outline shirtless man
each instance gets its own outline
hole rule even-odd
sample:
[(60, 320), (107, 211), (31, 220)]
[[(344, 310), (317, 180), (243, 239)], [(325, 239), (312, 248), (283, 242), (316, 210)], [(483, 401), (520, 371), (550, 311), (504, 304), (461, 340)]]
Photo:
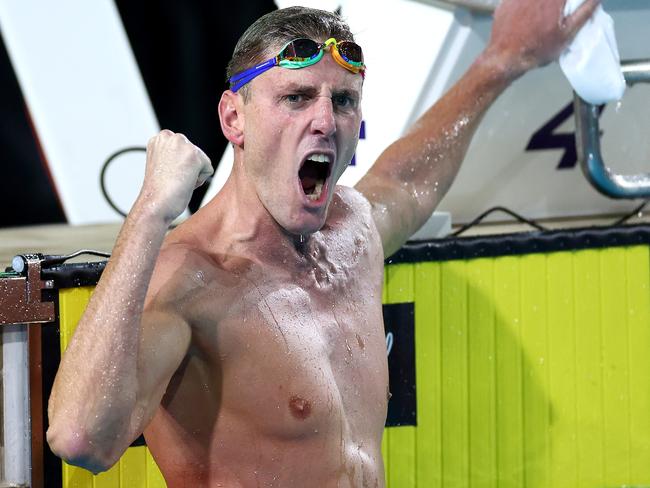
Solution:
[[(193, 189), (212, 173), (208, 158), (182, 135), (163, 130), (148, 143), (146, 176), (141, 192), (121, 230), (111, 258), (62, 361), (50, 400), (48, 442), (55, 453), (69, 462), (96, 472), (108, 469), (142, 432), (169, 486), (278, 487), (384, 487), (384, 472), (380, 448), (388, 400), (388, 370), (381, 308), (383, 261), (426, 221), (450, 185), (481, 116), (504, 89), (527, 70), (554, 60), (597, 5), (597, 0), (589, 0), (572, 17), (562, 18), (564, 0), (504, 0), (496, 13), (490, 44), (455, 87), (421, 118), (408, 134), (389, 147), (354, 189), (334, 186), (355, 152), (361, 119), (362, 65), (335, 59), (337, 49), (330, 42), (317, 62), (296, 70), (277, 66), (243, 80), (244, 85), (224, 92), (219, 105), (222, 130), (235, 149), (234, 167), (226, 185), (213, 200), (166, 236), (169, 224), (185, 209)], [(230, 74), (237, 74), (276, 55), (291, 40), (304, 37), (323, 44), (327, 39), (352, 40), (350, 30), (336, 15), (307, 9), (287, 9), (271, 13), (256, 22), (241, 39), (234, 53)], [(360, 55), (346, 48), (352, 62)], [(403, 68), (395, 60), (396, 80)], [(395, 103), (388, 93), (386, 103)]]

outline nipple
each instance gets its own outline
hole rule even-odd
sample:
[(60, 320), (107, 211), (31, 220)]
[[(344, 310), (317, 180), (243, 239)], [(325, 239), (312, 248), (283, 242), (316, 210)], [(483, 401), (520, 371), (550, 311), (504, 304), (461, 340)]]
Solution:
[(290, 410), (293, 416), (301, 420), (306, 419), (311, 413), (311, 406), (310, 402), (298, 396), (292, 396), (289, 403)]

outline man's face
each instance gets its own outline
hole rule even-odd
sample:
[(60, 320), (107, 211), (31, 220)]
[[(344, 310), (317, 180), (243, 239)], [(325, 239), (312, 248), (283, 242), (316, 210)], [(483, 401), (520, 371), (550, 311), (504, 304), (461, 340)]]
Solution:
[(327, 51), (319, 62), (309, 67), (298, 69), (273, 68), (251, 81), (251, 99), (244, 106), (244, 165), (248, 178), (261, 203), (281, 227), (295, 235), (303, 235), (315, 232), (323, 226), (335, 184), (353, 157), (358, 140), (361, 117), (360, 103), (362, 87), (362, 77), (343, 68), (333, 60)]

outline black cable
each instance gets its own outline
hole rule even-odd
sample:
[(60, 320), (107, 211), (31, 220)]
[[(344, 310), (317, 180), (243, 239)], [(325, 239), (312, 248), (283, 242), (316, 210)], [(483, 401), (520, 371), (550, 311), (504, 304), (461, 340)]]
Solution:
[(613, 226), (617, 226), (623, 224), (643, 210), (648, 203), (650, 203), (650, 200), (645, 200), (638, 206), (636, 208), (626, 215), (625, 215), (613, 223), (609, 225)]
[[(498, 211), (505, 213), (514, 218), (521, 223), (524, 223), (540, 231), (546, 231), (547, 229), (533, 220), (528, 219), (505, 207), (499, 206), (495, 206), (485, 211), (469, 223), (464, 225), (449, 235), (452, 236), (458, 236), (473, 227), (481, 223), (483, 219), (492, 213)], [(127, 213), (118, 208), (108, 194), (105, 183), (105, 175), (108, 167), (113, 160), (122, 155), (129, 152), (138, 151), (146, 152), (146, 147), (138, 146), (132, 146), (117, 151), (108, 157), (106, 161), (103, 163), (100, 175), (100, 187), (103, 195), (110, 207), (123, 217), (127, 217)], [(650, 200), (646, 200), (632, 211), (609, 225), (614, 226), (622, 225), (645, 208)], [(66, 260), (81, 254), (92, 254), (96, 251), (78, 251), (78, 254), (67, 256)], [(110, 254), (101, 253), (96, 255), (110, 258)]]
[(82, 249), (67, 255), (45, 255), (41, 263), (41, 267), (57, 265), (61, 264), (70, 259), (82, 255), (92, 255), (94, 256), (110, 258), (110, 253), (86, 249)]
[(452, 236), (459, 236), (460, 234), (477, 225), (487, 216), (496, 211), (500, 211), (511, 216), (520, 222), (529, 225), (534, 228), (541, 231), (546, 231), (547, 229), (534, 221), (526, 218), (505, 207), (499, 206), (495, 206), (485, 211), (473, 220), (450, 234)]
[(111, 162), (118, 157), (126, 153), (136, 151), (141, 151), (146, 152), (146, 147), (136, 146), (132, 146), (117, 151), (108, 157), (108, 159), (103, 163), (100, 175), (100, 185), (101, 191), (103, 195), (110, 207), (114, 209), (117, 213), (126, 218), (128, 212), (125, 212), (118, 208), (117, 206), (109, 196), (106, 189), (105, 180), (105, 175), (108, 167)]

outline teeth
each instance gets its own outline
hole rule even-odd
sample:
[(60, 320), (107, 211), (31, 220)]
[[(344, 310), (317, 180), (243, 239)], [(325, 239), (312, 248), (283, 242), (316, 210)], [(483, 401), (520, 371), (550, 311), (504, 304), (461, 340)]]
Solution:
[(328, 155), (322, 154), (314, 154), (309, 157), (310, 160), (317, 162), (325, 163), (329, 163), (330, 159)]
[(314, 189), (313, 193), (306, 196), (311, 200), (315, 200), (314, 201), (319, 199), (322, 191), (323, 186), (323, 182), (317, 182)]

